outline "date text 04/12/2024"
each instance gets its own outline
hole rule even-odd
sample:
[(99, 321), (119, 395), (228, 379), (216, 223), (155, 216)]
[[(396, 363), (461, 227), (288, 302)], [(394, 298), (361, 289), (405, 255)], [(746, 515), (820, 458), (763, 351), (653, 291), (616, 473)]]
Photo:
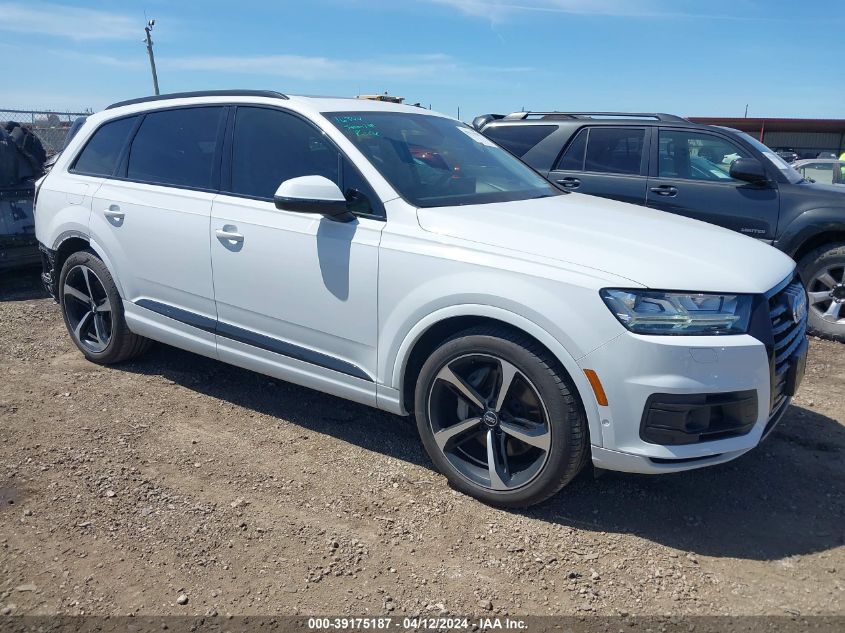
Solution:
[(413, 630), (523, 630), (527, 629), (526, 621), (516, 618), (483, 617), (474, 619), (453, 617), (406, 617), (402, 618), (382, 617), (314, 617), (307, 620), (307, 627), (311, 630), (386, 630), (392, 629)]

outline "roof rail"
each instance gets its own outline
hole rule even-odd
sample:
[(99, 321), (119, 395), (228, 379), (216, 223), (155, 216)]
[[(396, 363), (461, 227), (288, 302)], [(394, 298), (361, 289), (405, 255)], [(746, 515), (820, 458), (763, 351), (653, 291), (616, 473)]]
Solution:
[(505, 115), (497, 114), (483, 114), (485, 115), (480, 115), (474, 118), (472, 122), (472, 127), (480, 131), (487, 123), (505, 118)]
[(238, 89), (232, 90), (213, 90), (172, 93), (138, 98), (117, 102), (107, 106), (106, 110), (124, 106), (154, 101), (196, 97), (207, 97), (211, 96), (232, 97), (246, 96), (251, 97), (261, 97), (283, 99), (289, 99), (286, 95), (276, 91), (262, 90)]
[(688, 120), (678, 116), (664, 113), (642, 113), (620, 112), (562, 112), (558, 111), (544, 112), (530, 112), (515, 112), (506, 116), (504, 120), (526, 120), (530, 118), (568, 118), (575, 119), (606, 118), (611, 119), (615, 118), (626, 119), (651, 119), (659, 121), (674, 122), (688, 122)]

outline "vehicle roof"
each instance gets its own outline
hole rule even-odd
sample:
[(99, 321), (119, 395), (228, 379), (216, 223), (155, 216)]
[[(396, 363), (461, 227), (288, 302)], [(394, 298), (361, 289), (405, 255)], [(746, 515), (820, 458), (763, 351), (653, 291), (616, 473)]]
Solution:
[[(627, 116), (621, 113), (619, 117), (603, 115), (593, 117), (587, 116), (569, 116), (563, 112), (558, 113), (550, 112), (541, 114), (538, 118), (525, 119), (511, 118), (498, 118), (486, 122), (481, 129), (504, 126), (519, 125), (540, 126), (553, 124), (558, 125), (565, 125), (573, 128), (577, 127), (602, 125), (613, 126), (654, 126), (699, 129), (719, 129), (735, 135), (742, 132), (734, 128), (704, 124), (691, 121), (672, 115), (657, 114), (653, 115), (637, 113)], [(655, 118), (645, 118), (649, 116), (665, 117), (661, 119)]]
[(109, 118), (169, 107), (223, 103), (240, 103), (276, 105), (292, 110), (310, 114), (319, 114), (325, 112), (352, 111), (371, 112), (378, 111), (423, 114), (451, 118), (446, 115), (419, 107), (380, 101), (341, 97), (332, 97), (297, 95), (288, 95), (266, 91), (254, 91), (235, 90), (231, 91), (210, 91), (194, 93), (179, 93), (119, 102), (111, 105), (106, 110), (95, 115), (99, 118)]

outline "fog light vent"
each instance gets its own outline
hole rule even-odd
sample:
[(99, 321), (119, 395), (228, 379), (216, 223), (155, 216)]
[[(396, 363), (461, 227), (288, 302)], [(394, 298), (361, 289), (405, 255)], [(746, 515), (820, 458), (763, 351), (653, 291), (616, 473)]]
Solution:
[(664, 445), (682, 445), (740, 436), (749, 433), (757, 418), (758, 406), (756, 390), (713, 394), (652, 394), (646, 403), (640, 430), (640, 437), (646, 442)]

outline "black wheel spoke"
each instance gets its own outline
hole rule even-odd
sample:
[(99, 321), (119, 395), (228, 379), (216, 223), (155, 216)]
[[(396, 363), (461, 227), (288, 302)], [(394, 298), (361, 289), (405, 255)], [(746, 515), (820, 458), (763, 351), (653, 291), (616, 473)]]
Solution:
[(490, 483), (490, 487), (496, 490), (506, 490), (510, 487), (506, 483), (510, 478), (508, 474), (506, 453), (503, 449), (503, 445), (502, 438), (497, 435), (494, 429), (488, 429), (486, 436), (487, 466)]
[(100, 313), (111, 312), (111, 305), (107, 296), (95, 307), (95, 312)]
[(469, 403), (482, 410), (486, 409), (486, 404), (483, 398), (468, 384), (462, 379), (447, 365), (443, 367), (437, 376), (437, 379), (446, 382), (455, 391)]
[(68, 284), (66, 284), (64, 288), (64, 293), (65, 297), (69, 297), (74, 299), (86, 305), (90, 305), (92, 299), (81, 291)]
[(94, 313), (94, 320), (93, 318), (96, 339), (101, 345), (105, 346), (108, 342), (108, 338), (106, 335), (105, 326), (102, 315)]
[(500, 413), (504, 405), (505, 401), (513, 383), (515, 378), (519, 376), (519, 372), (515, 366), (506, 361), (499, 359), (500, 377), (500, 381), (497, 392), (495, 396), (494, 412)]
[(78, 340), (83, 341), (83, 337), (87, 334), (94, 316), (94, 312), (89, 311), (84, 314), (75, 327), (74, 334)]
[(89, 275), (89, 270), (86, 266), (81, 268), (85, 282), (89, 297), (93, 300), (94, 294), (91, 285)]
[(549, 451), (551, 437), (549, 431), (543, 425), (533, 424), (527, 421), (518, 419), (507, 421), (500, 421), (500, 429), (506, 434), (525, 443), (545, 451)]
[(481, 423), (481, 418), (477, 417), (466, 419), (439, 431), (434, 434), (435, 440), (440, 448), (444, 450), (449, 444), (454, 442), (459, 436), (464, 434), (471, 430), (478, 428)]

